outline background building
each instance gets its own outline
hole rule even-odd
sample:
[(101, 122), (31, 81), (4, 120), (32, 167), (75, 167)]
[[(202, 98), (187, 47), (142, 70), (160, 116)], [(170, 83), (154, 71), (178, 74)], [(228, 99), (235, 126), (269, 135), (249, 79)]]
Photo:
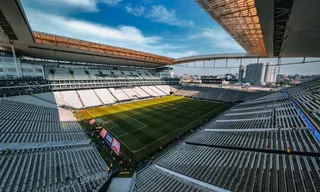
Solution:
[[(255, 83), (264, 85), (268, 83), (275, 83), (277, 74), (276, 67), (276, 66), (269, 63), (257, 63), (253, 64), (250, 64), (246, 66), (240, 66), (239, 71), (239, 81), (244, 78), (245, 81), (246, 82), (251, 83)], [(244, 77), (244, 73), (245, 73), (245, 77)], [(241, 71), (241, 75), (240, 73)]]
[(156, 70), (157, 75), (158, 75), (162, 78), (174, 78), (174, 71), (172, 67), (158, 67)]

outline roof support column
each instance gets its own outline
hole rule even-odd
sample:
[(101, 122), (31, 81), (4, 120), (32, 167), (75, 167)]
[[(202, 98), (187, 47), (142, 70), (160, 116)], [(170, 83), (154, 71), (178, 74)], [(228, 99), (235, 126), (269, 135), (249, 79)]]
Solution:
[(14, 62), (16, 70), (17, 76), (19, 79), (22, 75), (21, 74), (20, 66), (19, 68), (18, 65), (16, 58), (15, 50), (13, 44), (10, 44), (11, 46), (12, 51), (13, 55)]
[(278, 57), (278, 63), (277, 61), (278, 69), (278, 76), (280, 74), (281, 62), (281, 57)]
[(226, 58), (226, 66), (225, 66), (227, 69), (228, 65), (228, 58)]

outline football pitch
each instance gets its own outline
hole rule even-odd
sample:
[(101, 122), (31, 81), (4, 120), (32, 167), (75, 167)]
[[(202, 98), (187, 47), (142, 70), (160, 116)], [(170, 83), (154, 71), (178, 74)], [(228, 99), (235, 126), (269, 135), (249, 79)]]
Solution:
[(178, 96), (169, 96), (164, 97), (108, 106), (106, 106), (78, 111), (85, 119), (89, 120), (95, 117), (98, 125), (104, 127), (117, 139), (121, 142), (121, 153), (135, 161), (138, 161), (145, 157), (150, 155), (161, 147), (169, 143), (181, 135), (189, 131), (193, 128), (201, 124), (207, 119), (211, 118), (221, 111), (230, 106), (230, 104), (218, 103), (210, 101), (195, 100)]

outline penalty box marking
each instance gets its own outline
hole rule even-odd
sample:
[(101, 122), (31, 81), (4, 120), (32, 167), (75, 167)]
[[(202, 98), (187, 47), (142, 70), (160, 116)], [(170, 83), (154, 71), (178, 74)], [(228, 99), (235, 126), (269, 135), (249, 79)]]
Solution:
[(145, 148), (146, 148), (151, 145), (160, 140), (177, 131), (182, 129), (191, 124), (197, 121), (202, 117), (210, 113), (219, 109), (223, 107), (224, 105), (221, 106), (201, 116), (195, 120), (180, 128), (176, 129), (171, 132), (152, 142), (147, 145), (144, 146), (136, 151), (133, 152), (136, 153), (140, 151)]

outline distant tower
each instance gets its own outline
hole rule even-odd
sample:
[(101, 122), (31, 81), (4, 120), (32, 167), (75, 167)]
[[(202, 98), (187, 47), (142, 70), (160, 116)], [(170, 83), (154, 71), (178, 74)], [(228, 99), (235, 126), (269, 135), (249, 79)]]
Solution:
[(268, 83), (273, 83), (275, 82), (276, 74), (276, 66), (270, 63), (255, 63), (247, 65), (246, 70), (246, 79), (245, 77), (246, 82), (253, 83), (258, 83), (262, 85), (264, 85)]
[(246, 75), (246, 66), (244, 65), (240, 65), (239, 67), (238, 80), (240, 83), (244, 83), (244, 79)]

